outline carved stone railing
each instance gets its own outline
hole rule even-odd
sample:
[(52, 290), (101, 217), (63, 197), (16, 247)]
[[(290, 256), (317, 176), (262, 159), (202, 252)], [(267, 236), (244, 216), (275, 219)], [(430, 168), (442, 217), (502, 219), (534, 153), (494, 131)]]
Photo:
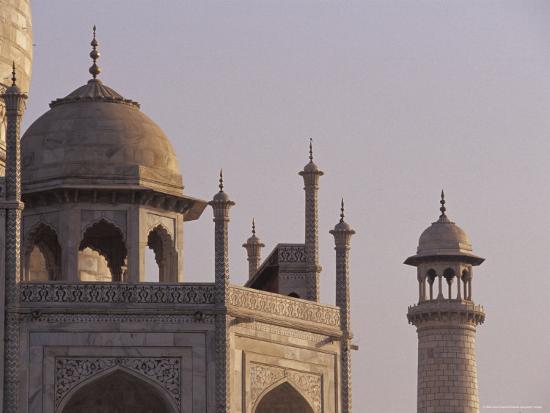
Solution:
[(269, 322), (312, 331), (322, 330), (324, 331), (331, 330), (335, 335), (339, 335), (340, 327), (340, 312), (338, 307), (323, 304), (244, 287), (230, 286), (228, 301), (230, 313), (236, 316), (255, 320)]
[(19, 298), (21, 306), (37, 304), (43, 305), (102, 304), (115, 305), (119, 304), (140, 305), (206, 305), (214, 303), (214, 283), (187, 283), (183, 284), (145, 283), (130, 284), (126, 283), (84, 282), (75, 283), (55, 282), (40, 283), (32, 282), (24, 282), (19, 285)]
[(440, 326), (450, 321), (455, 325), (457, 321), (473, 326), (483, 324), (485, 317), (484, 307), (468, 300), (452, 299), (435, 299), (433, 300), (423, 301), (418, 304), (409, 306), (407, 316), (409, 323), (419, 327), (436, 324)]

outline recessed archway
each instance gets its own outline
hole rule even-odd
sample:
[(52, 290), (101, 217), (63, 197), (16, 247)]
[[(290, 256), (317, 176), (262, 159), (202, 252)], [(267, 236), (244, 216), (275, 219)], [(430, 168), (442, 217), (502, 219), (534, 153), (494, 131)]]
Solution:
[[(86, 259), (92, 259), (94, 255), (90, 250), (98, 254), (106, 260), (108, 269), (110, 274), (99, 274), (95, 277), (88, 275), (86, 281), (105, 281), (110, 279), (113, 281), (122, 281), (123, 275), (125, 271), (127, 256), (127, 249), (125, 244), (123, 235), (119, 229), (111, 223), (104, 220), (100, 220), (88, 228), (85, 232), (79, 247), (79, 261)], [(82, 267), (81, 262), (78, 267)]]
[(285, 381), (272, 389), (264, 395), (256, 406), (254, 413), (314, 413), (313, 409), (305, 398), (289, 383)]
[(102, 376), (84, 385), (74, 392), (64, 406), (61, 406), (60, 413), (175, 413), (176, 411), (166, 399), (161, 390), (144, 380), (121, 369), (115, 371)]
[(40, 223), (29, 235), (25, 250), (25, 276), (27, 280), (34, 281), (40, 281), (61, 280), (61, 248), (56, 233), (50, 226)]
[[(177, 264), (177, 253), (172, 238), (166, 229), (162, 225), (158, 225), (150, 231), (148, 235), (147, 246), (154, 254), (154, 258), (158, 268), (158, 274), (146, 274), (146, 281), (176, 282), (178, 273)], [(146, 271), (152, 271), (151, 266), (146, 264)]]

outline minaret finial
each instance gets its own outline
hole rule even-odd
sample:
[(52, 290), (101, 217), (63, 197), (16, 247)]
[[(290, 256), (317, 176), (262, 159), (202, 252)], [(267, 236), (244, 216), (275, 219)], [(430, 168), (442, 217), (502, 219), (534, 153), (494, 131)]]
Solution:
[(220, 192), (223, 192), (224, 185), (223, 184), (223, 169), (220, 169), (220, 172), (219, 177), (220, 175), (219, 182), (219, 186)]
[(341, 207), (340, 222), (344, 222), (345, 215), (344, 206), (344, 201), (343, 196), (341, 202)]
[(15, 87), (16, 85), (16, 72), (15, 61), (12, 61), (12, 79), (11, 77), (12, 83), (12, 87)]
[(441, 213), (440, 218), (446, 217), (446, 210), (445, 203), (446, 203), (445, 199), (445, 195), (443, 189), (441, 192), (441, 198), (440, 202), (441, 206), (440, 209)]
[(312, 163), (313, 160), (313, 153), (312, 138), (310, 138), (309, 141), (309, 158)]
[(92, 74), (93, 78), (94, 79), (98, 78), (97, 77), (101, 72), (101, 71), (100, 67), (96, 63), (100, 56), (100, 54), (97, 49), (98, 43), (96, 39), (96, 27), (94, 24), (93, 29), (93, 38), (90, 44), (92, 46), (92, 50), (90, 53), (90, 57), (92, 58), (93, 62), (92, 66), (89, 69), (90, 74)]
[(256, 233), (255, 220), (253, 217), (252, 222), (252, 235), (254, 235), (255, 237)]

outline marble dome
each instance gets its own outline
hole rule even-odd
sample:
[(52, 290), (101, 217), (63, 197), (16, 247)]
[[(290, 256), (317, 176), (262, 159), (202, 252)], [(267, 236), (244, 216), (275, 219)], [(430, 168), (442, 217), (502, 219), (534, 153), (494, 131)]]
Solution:
[(65, 97), (52, 102), (49, 110), (32, 124), (22, 137), (23, 190), (27, 193), (62, 187), (109, 188), (146, 188), (180, 196), (183, 192), (182, 178), (179, 172), (177, 159), (172, 146), (161, 128), (139, 109), (139, 104), (123, 97), (98, 79), (93, 78), (86, 84)]
[(0, 0), (0, 43), (2, 46), (0, 49), (0, 84), (7, 86), (11, 83), (12, 62), (16, 63), (18, 84), (22, 91), (28, 92), (30, 84), (33, 52), (32, 35), (32, 26), (30, 4), (30, 0)]
[(420, 236), (417, 251), (418, 254), (426, 255), (447, 253), (451, 254), (462, 253), (472, 253), (472, 248), (471, 241), (463, 229), (449, 220), (446, 216), (442, 216), (439, 220), (431, 224)]
[(438, 220), (432, 223), (428, 228), (424, 230), (419, 239), (416, 255), (407, 258), (404, 264), (415, 265), (420, 262), (436, 259), (448, 258), (453, 260), (457, 259), (477, 265), (484, 261), (484, 259), (475, 255), (473, 252), (471, 241), (466, 232), (447, 217), (446, 212), (444, 195), (442, 192), (441, 207), (441, 214)]
[[(18, 84), (22, 91), (28, 92), (30, 84), (33, 52), (32, 25), (30, 4), (30, 0), (0, 0), (0, 91), (11, 84), (12, 62), (16, 65)], [(2, 175), (5, 163), (5, 116), (4, 103), (0, 98), (0, 172)]]

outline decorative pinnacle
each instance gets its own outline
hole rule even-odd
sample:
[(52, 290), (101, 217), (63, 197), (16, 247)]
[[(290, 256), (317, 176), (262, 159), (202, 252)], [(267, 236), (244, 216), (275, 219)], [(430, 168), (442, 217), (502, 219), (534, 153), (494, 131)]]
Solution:
[(93, 61), (92, 65), (89, 69), (90, 74), (93, 76), (93, 79), (96, 79), (97, 77), (101, 72), (101, 68), (96, 63), (100, 56), (100, 54), (97, 49), (98, 43), (96, 39), (96, 27), (94, 24), (93, 29), (93, 38), (90, 44), (92, 46), (92, 50), (90, 53), (90, 57)]
[(223, 169), (220, 169), (220, 172), (219, 177), (220, 175), (219, 182), (219, 186), (220, 192), (223, 192), (224, 185), (223, 184)]
[(340, 222), (343, 223), (344, 221), (345, 216), (344, 209), (344, 200), (342, 197), (341, 203), (341, 207)]
[(440, 202), (441, 206), (440, 209), (441, 213), (440, 218), (446, 217), (446, 210), (445, 203), (446, 203), (445, 199), (445, 195), (443, 189), (441, 192), (441, 198)]
[(253, 217), (252, 222), (252, 235), (255, 236), (256, 234), (255, 220)]
[(16, 80), (17, 80), (16, 76), (16, 72), (15, 61), (12, 61), (12, 79), (11, 77), (12, 83), (12, 87), (15, 87), (16, 85)]
[(309, 157), (311, 163), (313, 160), (313, 151), (312, 142), (312, 138), (310, 138), (309, 141)]

